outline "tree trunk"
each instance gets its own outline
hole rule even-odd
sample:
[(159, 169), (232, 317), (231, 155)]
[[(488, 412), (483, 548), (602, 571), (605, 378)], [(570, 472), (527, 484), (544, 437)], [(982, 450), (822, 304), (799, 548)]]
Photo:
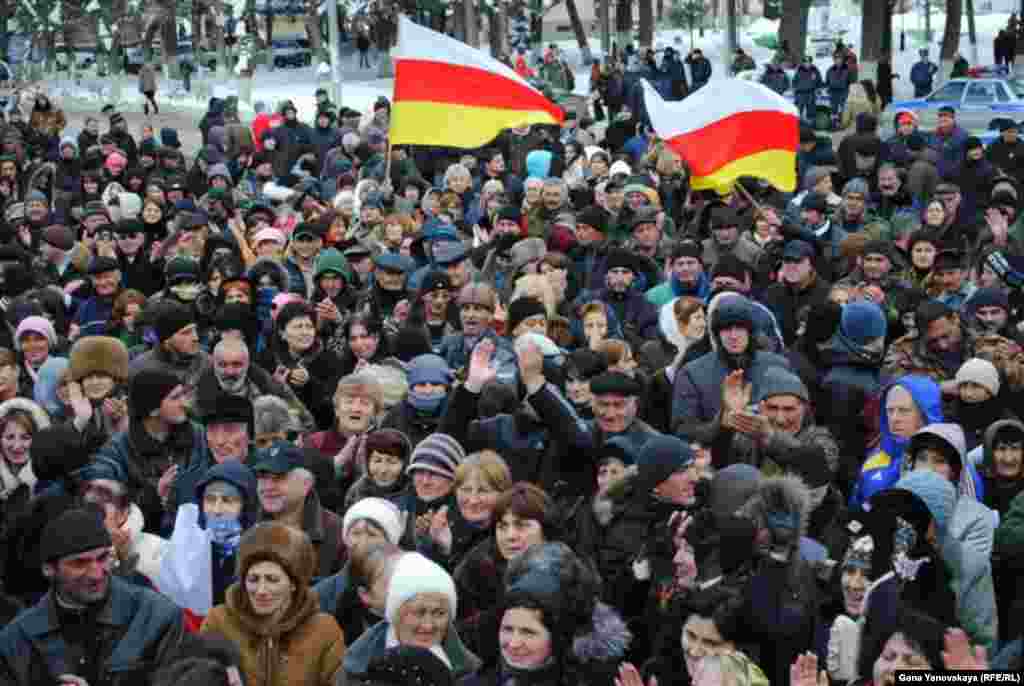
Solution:
[(268, 12), (265, 18), (266, 34), (266, 43), (267, 65), (269, 70), (274, 70), (273, 39), (273, 27), (274, 15), (272, 6), (269, 2), (267, 5)]
[(962, 0), (946, 0), (946, 21), (940, 54), (941, 62), (940, 71), (938, 75), (940, 83), (948, 78), (952, 69), (953, 57), (959, 50), (959, 44), (962, 16)]
[[(565, 0), (569, 18), (573, 30), (582, 55), (583, 64), (588, 65), (591, 60), (591, 52), (583, 25), (578, 10), (575, 0)], [(645, 2), (650, 2), (650, 0), (642, 0)]]
[(597, 0), (597, 13), (600, 33), (601, 47), (605, 55), (609, 56), (611, 52), (611, 47), (610, 0)]
[(616, 5), (616, 36), (615, 38), (619, 52), (624, 51), (626, 45), (632, 43), (633, 35), (633, 23), (632, 0), (617, 0)]
[(977, 65), (979, 61), (975, 21), (974, 0), (965, 0), (965, 9), (968, 21), (968, 29), (969, 41), (971, 48), (971, 57), (970, 61), (972, 65)]
[(659, 22), (663, 20), (665, 7), (664, 0), (657, 0), (656, 13), (656, 21)]
[(318, 11), (318, 2), (315, 0), (305, 0), (305, 27), (310, 43), (310, 48), (315, 62), (323, 59), (322, 44), (320, 26), (320, 19)]
[(725, 48), (722, 55), (723, 61), (722, 69), (725, 74), (732, 75), (731, 64), (735, 51), (738, 46), (736, 4), (737, 0), (725, 0), (726, 8), (726, 25)]
[(639, 0), (639, 21), (638, 42), (641, 49), (649, 48), (653, 46), (654, 29), (654, 13), (653, 0)]
[(164, 72), (168, 77), (172, 78), (176, 76), (178, 72), (177, 67), (177, 31), (175, 19), (175, 5), (173, 1), (165, 6), (165, 14), (161, 28), (162, 47), (164, 68)]
[(866, 79), (873, 79), (877, 70), (878, 60), (883, 56), (883, 28), (888, 14), (887, 9), (889, 0), (863, 0), (862, 7), (861, 50), (859, 77)]
[(203, 8), (202, 3), (193, 0), (191, 11), (191, 37), (194, 56), (198, 57), (199, 52), (203, 43), (203, 24), (202, 20)]
[(806, 33), (807, 25), (806, 20), (809, 13), (802, 8), (809, 3), (804, 0), (782, 0), (781, 11), (781, 19), (779, 27), (779, 44), (788, 43), (792, 57), (799, 62), (803, 57), (806, 51)]
[(478, 15), (474, 0), (463, 0), (463, 10), (465, 14), (465, 22), (467, 33), (467, 44), (475, 48), (479, 48), (480, 44), (480, 36), (478, 19)]

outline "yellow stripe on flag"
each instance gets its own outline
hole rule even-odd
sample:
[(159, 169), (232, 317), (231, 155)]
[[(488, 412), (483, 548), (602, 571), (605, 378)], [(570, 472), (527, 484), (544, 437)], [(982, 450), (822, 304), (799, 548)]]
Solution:
[(538, 110), (515, 110), (419, 101), (397, 101), (393, 103), (389, 136), (391, 145), (424, 145), (469, 148), (479, 147), (495, 139), (502, 130), (534, 124), (548, 124), (557, 123), (549, 112)]
[(735, 183), (741, 176), (751, 176), (766, 180), (777, 189), (784, 192), (794, 192), (797, 186), (796, 173), (796, 156), (794, 151), (780, 150), (768, 150), (741, 158), (728, 163), (709, 175), (692, 179), (692, 189), (697, 190), (714, 190), (722, 196), (732, 192)]

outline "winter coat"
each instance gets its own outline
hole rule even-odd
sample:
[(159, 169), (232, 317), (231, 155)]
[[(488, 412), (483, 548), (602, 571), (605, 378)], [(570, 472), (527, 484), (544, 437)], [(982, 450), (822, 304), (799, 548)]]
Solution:
[(490, 449), (502, 454), (510, 467), (513, 481), (531, 481), (551, 492), (559, 481), (564, 481), (572, 485), (572, 492), (586, 492), (594, 482), (589, 478), (595, 475), (591, 466), (577, 463), (564, 465), (566, 453), (564, 444), (558, 441), (557, 436), (528, 403), (522, 405), (513, 413), (503, 413), (485, 418), (479, 416), (479, 395), (471, 392), (461, 384), (451, 394), (438, 431), (451, 435), (463, 445), (467, 453)]
[(885, 399), (888, 393), (894, 386), (899, 385), (910, 393), (920, 413), (925, 419), (925, 424), (941, 423), (943, 419), (940, 389), (936, 383), (926, 377), (914, 375), (907, 375), (899, 378), (885, 390), (880, 401), (881, 423), (881, 440), (878, 450), (867, 457), (861, 469), (858, 480), (850, 497), (850, 508), (859, 510), (877, 493), (893, 486), (899, 479), (901, 474), (905, 450), (910, 440), (891, 434), (885, 405)]
[(825, 77), (825, 84), (830, 92), (849, 92), (851, 81), (851, 75), (846, 63), (838, 66), (832, 65), (827, 71)]
[(793, 79), (793, 88), (797, 97), (808, 99), (819, 89), (824, 85), (823, 79), (821, 74), (817, 67), (813, 65), (807, 66), (801, 64), (795, 71)]
[(796, 476), (782, 476), (762, 481), (753, 495), (740, 509), (741, 514), (750, 518), (760, 527), (770, 529), (769, 514), (782, 513), (796, 517), (798, 536), (792, 536), (787, 560), (782, 561), (767, 555), (762, 556), (755, 572), (743, 592), (743, 626), (739, 630), (738, 642), (757, 647), (755, 660), (772, 684), (785, 684), (788, 677), (789, 668), (796, 656), (812, 647), (820, 602), (815, 574), (811, 566), (801, 558), (798, 548), (800, 539), (806, 534), (810, 512), (810, 495), (802, 481)]
[(11, 686), (32, 686), (57, 682), (57, 676), (69, 673), (68, 665), (76, 665), (75, 674), (90, 679), (89, 683), (116, 686), (131, 686), (146, 682), (155, 671), (171, 662), (178, 650), (183, 636), (182, 614), (179, 608), (157, 593), (114, 577), (110, 579), (110, 593), (95, 620), (94, 638), (88, 644), (68, 641), (68, 631), (61, 626), (54, 593), (50, 592), (34, 606), (20, 615), (0, 632), (0, 681)]
[[(673, 386), (672, 420), (673, 432), (700, 441), (707, 441), (713, 432), (709, 424), (714, 422), (721, 410), (721, 391), (725, 378), (733, 369), (723, 358), (725, 354), (716, 349), (688, 363), (676, 373)], [(784, 357), (771, 353), (756, 351), (749, 358), (749, 362), (745, 367), (745, 377), (753, 386), (753, 394), (756, 398), (761, 376), (768, 367), (777, 366), (789, 369), (789, 363)]]
[(236, 645), (241, 653), (240, 670), (248, 686), (333, 686), (346, 652), (345, 638), (334, 618), (320, 610), (317, 597), (313, 590), (296, 582), (296, 595), (283, 616), (259, 617), (254, 614), (245, 591), (236, 583), (228, 591), (225, 604), (213, 608), (203, 624), (201, 632), (221, 635)]
[[(761, 247), (756, 244), (747, 236), (742, 231), (737, 241), (728, 252), (732, 254), (751, 269), (755, 267), (763, 251)], [(702, 261), (707, 271), (712, 271), (723, 253), (722, 248), (711, 237), (702, 241)]]
[(195, 387), (203, 373), (212, 368), (212, 359), (209, 354), (200, 350), (193, 358), (174, 359), (161, 344), (133, 359), (130, 363), (129, 372), (130, 376), (134, 376), (142, 368), (157, 368), (175, 375), (186, 385)]
[(364, 604), (359, 596), (357, 587), (351, 582), (351, 559), (340, 572), (320, 580), (313, 589), (319, 600), (321, 611), (334, 617), (341, 628), (347, 643), (353, 643), (382, 618)]
[(771, 309), (782, 331), (786, 345), (790, 346), (795, 342), (798, 324), (798, 315), (802, 309), (826, 302), (832, 285), (821, 277), (815, 276), (811, 284), (799, 291), (788, 283), (780, 282), (769, 287), (760, 300)]
[(1024, 478), (1008, 482), (998, 476), (995, 471), (994, 462), (994, 442), (998, 433), (1002, 431), (1015, 428), (1019, 435), (1024, 435), (1024, 423), (1014, 419), (1003, 419), (990, 424), (985, 432), (983, 447), (983, 459), (979, 468), (984, 484), (984, 504), (1004, 517), (1008, 514), (1012, 500), (1024, 489)]
[(147, 93), (154, 93), (157, 89), (157, 82), (156, 73), (153, 67), (149, 64), (145, 64), (139, 69), (138, 84), (139, 92), (144, 94)]
[[(168, 531), (172, 522), (164, 520), (164, 509), (157, 491), (157, 485), (161, 476), (171, 465), (178, 465), (180, 471), (186, 471), (190, 465), (205, 463), (209, 458), (204, 429), (197, 424), (187, 423), (175, 426), (165, 442), (157, 442), (143, 427), (141, 421), (132, 420), (128, 430), (115, 435), (97, 453), (97, 458), (107, 458), (121, 465), (128, 474), (130, 484), (136, 491), (135, 501), (141, 509), (145, 518), (145, 531), (158, 533)], [(175, 502), (176, 498), (173, 493), (168, 502)]]
[[(321, 505), (317, 490), (311, 490), (306, 498), (302, 513), (302, 529), (311, 541), (314, 548), (316, 562), (314, 567), (313, 582), (331, 575), (341, 570), (348, 558), (348, 551), (343, 539), (342, 518)], [(262, 517), (264, 521), (271, 519), (264, 513)]]
[(642, 615), (649, 585), (635, 577), (632, 563), (642, 558), (649, 562), (652, 570), (661, 571), (668, 567), (672, 556), (671, 536), (667, 522), (676, 508), (672, 503), (660, 500), (649, 491), (638, 490), (636, 469), (632, 469), (624, 479), (613, 485), (605, 496), (594, 497), (589, 512), (581, 511), (576, 532), (576, 549), (579, 554), (593, 560), (602, 578), (601, 599), (617, 610), (628, 620)]
[(927, 60), (921, 60), (913, 65), (910, 74), (910, 81), (914, 86), (926, 91), (931, 91), (934, 77), (938, 70), (938, 66)]
[(986, 158), (998, 169), (1009, 175), (1019, 184), (1024, 179), (1024, 141), (1018, 139), (1014, 144), (1008, 144), (1000, 137), (986, 147)]
[[(339, 675), (336, 682), (337, 686), (356, 686), (366, 674), (369, 664), (374, 658), (384, 654), (388, 648), (390, 623), (382, 620), (376, 624), (351, 645), (345, 655), (342, 667), (343, 673)], [(451, 665), (452, 676), (457, 680), (476, 671), (481, 665), (480, 659), (466, 648), (455, 627), (451, 625), (441, 646)]]
[(926, 136), (926, 145), (937, 152), (939, 156), (938, 167), (939, 175), (945, 178), (954, 178), (958, 168), (964, 158), (966, 150), (966, 142), (969, 135), (963, 128), (954, 125), (953, 129), (947, 133), (933, 132)]
[(1000, 624), (1000, 636), (1006, 639), (1020, 636), (1024, 628), (1023, 612), (1024, 608), (1024, 496), (1018, 494), (1012, 500), (995, 533), (994, 542), (993, 564), (1000, 608), (1000, 620), (1007, 620)]
[(689, 56), (685, 59), (685, 63), (690, 65), (691, 74), (693, 85), (693, 90), (696, 90), (704, 85), (710, 80), (712, 73), (712, 66), (709, 60), (705, 57), (693, 58)]
[(761, 79), (761, 83), (781, 95), (789, 89), (790, 83), (785, 71), (780, 68), (769, 65), (766, 69)]
[[(949, 449), (960, 455), (961, 467), (954, 508), (943, 539), (940, 543), (942, 558), (953, 572), (957, 604), (957, 615), (961, 626), (970, 636), (972, 643), (983, 645), (991, 651), (998, 634), (998, 626), (993, 578), (992, 557), (995, 531), (998, 515), (980, 502), (981, 480), (974, 466), (967, 459), (966, 446), (955, 424), (938, 423), (922, 428), (915, 435), (926, 434), (945, 443)], [(902, 469), (904, 475), (910, 472), (910, 463), (904, 459)]]
[(323, 429), (332, 426), (334, 418), (333, 397), (339, 377), (340, 359), (335, 352), (322, 346), (318, 340), (313, 350), (309, 351), (299, 359), (294, 358), (283, 344), (269, 346), (260, 356), (259, 364), (267, 373), (272, 375), (280, 365), (292, 370), (301, 367), (307, 369), (309, 380), (302, 386), (289, 385), (295, 395), (314, 417), (317, 426)]

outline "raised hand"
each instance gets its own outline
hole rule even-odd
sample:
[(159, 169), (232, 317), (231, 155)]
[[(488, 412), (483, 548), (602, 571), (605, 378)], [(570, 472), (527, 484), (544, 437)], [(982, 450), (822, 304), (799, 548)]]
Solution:
[(968, 636), (962, 629), (954, 628), (946, 631), (944, 639), (945, 648), (943, 655), (944, 668), (948, 670), (987, 670), (989, 667), (986, 649), (982, 646), (972, 647)]
[(745, 411), (751, 400), (752, 394), (752, 385), (744, 381), (744, 370), (737, 369), (729, 373), (724, 380), (722, 391), (722, 404), (725, 409), (732, 412), (741, 412)]
[[(636, 667), (632, 663), (626, 662), (621, 664), (618, 671), (618, 675), (615, 679), (615, 686), (645, 686), (642, 678)], [(657, 686), (657, 678), (652, 676), (648, 681), (646, 686)]]
[(448, 510), (447, 506), (442, 506), (432, 515), (429, 529), (430, 537), (437, 545), (443, 549), (446, 554), (450, 553), (453, 541), (453, 536), (448, 519)]
[(477, 392), (487, 383), (495, 378), (496, 370), (492, 363), (493, 355), (496, 348), (492, 339), (486, 337), (476, 345), (472, 351), (466, 385), (468, 389)]
[(818, 669), (818, 658), (813, 652), (807, 652), (799, 655), (790, 668), (790, 686), (828, 686), (829, 681), (826, 671)]

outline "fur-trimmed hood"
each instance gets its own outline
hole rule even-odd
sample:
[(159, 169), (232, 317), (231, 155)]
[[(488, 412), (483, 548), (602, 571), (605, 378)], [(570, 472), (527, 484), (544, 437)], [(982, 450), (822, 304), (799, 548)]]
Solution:
[(754, 494), (740, 509), (741, 514), (750, 518), (761, 529), (766, 528), (774, 532), (784, 528), (787, 523), (795, 525), (793, 534), (786, 539), (791, 553), (799, 547), (800, 538), (806, 535), (811, 507), (810, 493), (805, 483), (797, 476), (787, 474), (782, 476), (764, 479), (759, 484)]
[(280, 281), (281, 285), (281, 292), (288, 292), (289, 283), (290, 283), (288, 272), (282, 263), (267, 257), (262, 257), (257, 259), (250, 269), (249, 274), (255, 288), (259, 288), (257, 274), (261, 275), (268, 272), (273, 272)]
[(50, 427), (50, 420), (49, 416), (41, 406), (26, 398), (16, 397), (0, 403), (0, 422), (13, 412), (19, 411), (29, 415), (37, 431)]
[(615, 609), (599, 601), (595, 605), (592, 615), (592, 627), (588, 633), (576, 636), (573, 641), (572, 654), (578, 662), (601, 661), (619, 661), (624, 657), (633, 637), (625, 621)]

